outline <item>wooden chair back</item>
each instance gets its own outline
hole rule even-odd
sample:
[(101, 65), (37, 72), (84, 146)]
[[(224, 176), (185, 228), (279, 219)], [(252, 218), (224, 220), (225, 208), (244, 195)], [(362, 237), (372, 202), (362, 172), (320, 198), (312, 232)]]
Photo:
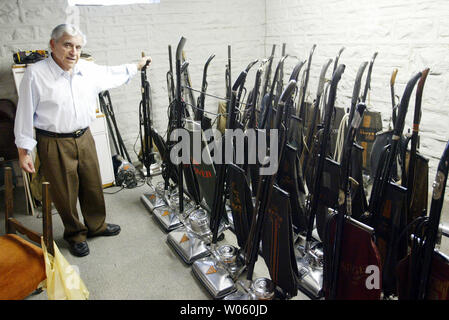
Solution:
[[(19, 233), (24, 235), (29, 239), (39, 245), (41, 244), (41, 233), (35, 231), (25, 226), (13, 217), (13, 194), (12, 173), (12, 169), (9, 167), (5, 167), (5, 227), (6, 233)], [(42, 185), (42, 191), (43, 197), (42, 201), (43, 221), (43, 230), (42, 234), (47, 251), (54, 256), (53, 236), (52, 229), (51, 203), (49, 191), (49, 183), (45, 181)]]

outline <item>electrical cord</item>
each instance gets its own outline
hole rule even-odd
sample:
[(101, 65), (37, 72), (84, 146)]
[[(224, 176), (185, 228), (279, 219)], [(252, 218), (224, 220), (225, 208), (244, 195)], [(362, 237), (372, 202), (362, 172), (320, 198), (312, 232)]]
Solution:
[(131, 187), (127, 187), (123, 185), (119, 186), (114, 186), (116, 187), (120, 187), (120, 189), (113, 192), (109, 192), (103, 191), (104, 194), (108, 194), (110, 195), (115, 194), (125, 189), (133, 189), (141, 187), (148, 183), (146, 181), (146, 180), (138, 177), (137, 182), (141, 182), (136, 185), (137, 186)]
[(343, 117), (339, 125), (337, 137), (336, 141), (336, 145), (334, 155), (334, 160), (340, 163), (342, 158), (344, 142), (345, 137), (344, 136), (345, 128), (348, 124), (349, 115), (347, 112)]
[(120, 189), (116, 191), (112, 192), (109, 192), (103, 191), (104, 194), (115, 194), (123, 190), (124, 189), (126, 188), (123, 186), (114, 186), (116, 187), (120, 187)]

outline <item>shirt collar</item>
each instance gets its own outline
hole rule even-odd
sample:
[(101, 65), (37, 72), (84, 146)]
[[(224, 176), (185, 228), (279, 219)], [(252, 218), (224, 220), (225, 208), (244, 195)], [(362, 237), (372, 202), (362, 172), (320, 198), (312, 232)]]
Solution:
[[(48, 59), (49, 65), (50, 68), (55, 78), (56, 79), (57, 79), (61, 76), (62, 76), (69, 73), (65, 71), (53, 60), (52, 54), (50, 54)], [(80, 74), (82, 75), (81, 69), (79, 68), (78, 64), (79, 63), (75, 64), (72, 75), (78, 74)]]
[(75, 65), (73, 71), (74, 76), (76, 74), (82, 75), (82, 71), (79, 65), (79, 60), (76, 65), (75, 63)]

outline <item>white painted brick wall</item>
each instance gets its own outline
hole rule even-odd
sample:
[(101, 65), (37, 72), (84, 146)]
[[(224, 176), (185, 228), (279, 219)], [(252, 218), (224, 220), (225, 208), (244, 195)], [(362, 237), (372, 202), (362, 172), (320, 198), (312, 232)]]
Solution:
[[(346, 64), (346, 70), (339, 87), (337, 105), (348, 107), (357, 68), (362, 61), (369, 61), (374, 51), (380, 52), (373, 69), (370, 109), (382, 111), (386, 128), (390, 113), (389, 78), (394, 67), (399, 69), (396, 84), (396, 93), (401, 94), (406, 82), (414, 72), (430, 67), (431, 72), (425, 85), (421, 126), (421, 152), (431, 159), (431, 180), (433, 180), (435, 168), (449, 134), (448, 117), (449, 89), (449, 2), (444, 0), (421, 1), (417, 0), (380, 0), (376, 1), (360, 0), (292, 0), (204, 1), (161, 0), (161, 4), (102, 7), (80, 7), (80, 25), (89, 40), (85, 50), (93, 55), (97, 63), (111, 65), (137, 61), (143, 50), (153, 58), (149, 79), (152, 86), (155, 126), (163, 134), (166, 129), (166, 109), (168, 101), (165, 75), (168, 69), (167, 45), (172, 44), (173, 54), (181, 36), (188, 38), (185, 48), (194, 87), (200, 88), (203, 65), (211, 53), (217, 54), (208, 71), (209, 93), (223, 96), (225, 92), (224, 73), (227, 60), (227, 44), (232, 46), (233, 80), (252, 59), (265, 57), (271, 50), (272, 44), (277, 44), (277, 58), (283, 41), (287, 44), (287, 52), (303, 59), (307, 58), (312, 44), (317, 43), (317, 48), (313, 60), (309, 89), (311, 97), (315, 96), (318, 74), (324, 61), (335, 56), (340, 47), (345, 46), (340, 62)], [(11, 72), (12, 53), (20, 49), (25, 50), (47, 48), (50, 32), (55, 25), (66, 21), (68, 12), (65, 0), (0, 0), (0, 97), (18, 101)], [(110, 91), (119, 127), (130, 152), (138, 134), (138, 107), (140, 99), (140, 77), (136, 76), (129, 84)], [(217, 102), (211, 98), (206, 98), (207, 111), (215, 111)], [(286, 61), (286, 77), (295, 61), (291, 59)], [(409, 127), (413, 113), (414, 97), (407, 118)], [(253, 83), (254, 68), (247, 81)]]
[[(172, 45), (173, 59), (181, 35), (187, 39), (185, 50), (192, 82), (194, 87), (200, 89), (204, 64), (211, 53), (216, 55), (209, 67), (208, 73), (209, 93), (221, 96), (225, 95), (225, 66), (227, 62), (227, 46), (232, 45), (232, 79), (234, 80), (251, 60), (264, 57), (265, 11), (265, 2), (258, 0), (243, 1), (197, 0), (190, 1), (170, 0), (161, 0), (160, 4), (120, 6), (107, 6), (79, 7), (80, 18), (79, 25), (88, 38), (85, 51), (91, 53), (99, 64), (113, 65), (138, 61), (143, 51), (152, 57), (153, 62), (149, 70), (149, 80), (152, 87), (154, 114), (154, 125), (160, 133), (166, 132), (168, 99), (166, 81), (166, 73), (169, 69), (168, 56), (168, 44)], [(0, 96), (17, 101), (17, 95), (14, 85), (11, 71), (12, 55), (15, 51), (47, 48), (52, 28), (58, 24), (66, 22), (68, 12), (65, 0), (0, 0)], [(132, 150), (138, 135), (138, 110), (141, 97), (140, 88), (140, 75), (138, 74), (129, 84), (110, 91), (119, 128), (131, 156), (137, 158)], [(216, 112), (217, 100), (206, 97), (206, 111)], [(253, 75), (249, 74), (248, 82), (252, 84)], [(137, 152), (140, 148), (139, 141), (136, 146)]]
[[(359, 66), (363, 61), (369, 61), (375, 51), (379, 53), (374, 65), (372, 77), (369, 109), (382, 112), (384, 128), (387, 128), (391, 113), (390, 78), (393, 68), (398, 68), (395, 89), (397, 94), (401, 96), (406, 83), (414, 73), (429, 67), (431, 72), (427, 79), (424, 89), (422, 105), (421, 134), (421, 152), (430, 159), (430, 168), (429, 181), (431, 187), (438, 162), (449, 137), (449, 18), (449, 2), (442, 0), (422, 1), (418, 0), (398, 1), (382, 0), (378, 1), (352, 0), (335, 1), (331, 0), (266, 0), (267, 23), (266, 38), (266, 51), (270, 49), (273, 43), (287, 42), (287, 53), (297, 55), (307, 60), (311, 46), (317, 44), (312, 63), (311, 77), (309, 87), (311, 97), (315, 97), (317, 83), (320, 70), (323, 63), (330, 58), (334, 59), (341, 46), (347, 47), (340, 59), (340, 63), (345, 63), (346, 69), (338, 89), (337, 105), (345, 108), (349, 107), (356, 73)], [(411, 127), (414, 111), (415, 93), (410, 101), (405, 131)]]

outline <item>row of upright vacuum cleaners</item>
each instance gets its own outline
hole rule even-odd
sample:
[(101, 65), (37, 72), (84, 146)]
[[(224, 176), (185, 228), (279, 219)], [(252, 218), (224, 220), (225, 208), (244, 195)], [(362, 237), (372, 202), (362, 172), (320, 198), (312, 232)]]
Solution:
[[(401, 292), (394, 270), (400, 266), (398, 251), (398, 232), (405, 232), (393, 217), (400, 206), (400, 191), (394, 193), (393, 171), (399, 140), (402, 135), (407, 107), (414, 85), (427, 71), (417, 73), (408, 83), (397, 111), (397, 117), (391, 140), (382, 150), (372, 188), (370, 203), (366, 202), (362, 164), (362, 149), (356, 142), (357, 133), (363, 123), (367, 87), (360, 98), (361, 79), (368, 62), (361, 65), (356, 76), (354, 92), (341, 139), (335, 139), (334, 129), (337, 87), (346, 67), (336, 57), (330, 81), (325, 79), (333, 59), (326, 61), (321, 70), (316, 97), (312, 105), (306, 103), (307, 87), (314, 45), (307, 60), (303, 61), (285, 53), (285, 44), (271, 80), (275, 46), (270, 57), (252, 62), (231, 82), (231, 54), (228, 46), (228, 63), (226, 67), (226, 104), (217, 121), (212, 121), (204, 107), (207, 85), (207, 70), (215, 55), (210, 56), (204, 67), (200, 97), (195, 102), (183, 50), (186, 40), (183, 36), (176, 49), (175, 69), (173, 73), (171, 46), (169, 50), (170, 69), (167, 73), (167, 86), (169, 98), (167, 134), (165, 140), (152, 126), (150, 89), (146, 74), (146, 68), (142, 68), (141, 139), (146, 177), (151, 190), (141, 196), (143, 204), (167, 233), (167, 241), (213, 298), (231, 300), (292, 299), (300, 290), (312, 299), (381, 299)], [(427, 228), (421, 229), (420, 237), (416, 234), (408, 234), (413, 241), (412, 259), (408, 256), (407, 268), (422, 275), (430, 273), (428, 265), (440, 233), (439, 216), (441, 208), (432, 202), (431, 214), (419, 216)], [(443, 198), (447, 172), (447, 159), (439, 171), (438, 202)], [(259, 257), (263, 258), (270, 276), (254, 278), (254, 269)], [(155, 163), (155, 149), (161, 158), (162, 179), (155, 183), (151, 168)], [(287, 58), (297, 60), (288, 81), (284, 84), (284, 63)], [(246, 77), (255, 64), (254, 85), (247, 95)], [(237, 240), (232, 245), (224, 241), (225, 230), (231, 230)], [(341, 145), (337, 159), (329, 157), (339, 140)], [(412, 287), (420, 280), (410, 277), (402, 281)], [(370, 78), (375, 55), (370, 64), (367, 82)], [(263, 155), (252, 162), (250, 155)], [(416, 257), (427, 256), (424, 264)], [(179, 155), (187, 149), (189, 156)], [(218, 135), (208, 134), (214, 128)], [(439, 257), (447, 263), (443, 254), (439, 253)], [(448, 157), (447, 147), (442, 159)], [(269, 170), (274, 160), (275, 170)], [(244, 133), (241, 140), (236, 133)]]
[[(205, 79), (203, 85), (203, 93), (198, 100), (198, 108), (190, 115), (187, 110), (183, 95), (184, 88), (189, 86), (187, 62), (183, 62), (182, 51), (186, 38), (182, 38), (176, 50), (176, 86), (174, 82), (171, 59), (171, 49), (169, 45), (170, 70), (167, 74), (167, 83), (169, 94), (169, 120), (167, 137), (171, 136), (174, 130), (182, 128), (189, 134), (190, 147), (193, 152), (194, 142), (198, 142), (202, 151), (200, 159), (196, 159), (192, 151), (189, 163), (181, 163), (177, 165), (170, 159), (170, 153), (175, 143), (169, 139), (165, 140), (150, 126), (149, 130), (151, 139), (161, 156), (162, 162), (162, 180), (155, 185), (149, 180), (152, 187), (150, 192), (141, 196), (141, 200), (167, 234), (167, 242), (177, 252), (184, 263), (192, 266), (193, 272), (204, 285), (213, 298), (223, 298), (237, 290), (236, 282), (246, 266), (240, 249), (230, 244), (218, 244), (224, 237), (224, 231), (234, 228), (233, 217), (229, 200), (225, 197), (226, 173), (222, 166), (215, 164), (212, 159), (211, 150), (204, 134), (202, 124), (210, 125), (211, 121), (204, 113), (204, 96), (207, 84)], [(261, 288), (255, 291), (259, 296), (267, 294), (263, 289), (271, 282), (264, 277)], [(204, 71), (206, 76), (208, 65), (214, 56), (210, 56)], [(268, 294), (272, 296), (273, 292), (271, 287)], [(245, 240), (239, 238), (239, 245)]]

